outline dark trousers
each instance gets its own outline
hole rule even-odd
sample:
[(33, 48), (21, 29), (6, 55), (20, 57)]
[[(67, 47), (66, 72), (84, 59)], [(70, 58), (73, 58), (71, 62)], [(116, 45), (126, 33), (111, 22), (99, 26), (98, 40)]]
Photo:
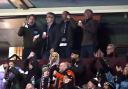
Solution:
[(50, 50), (46, 50), (41, 53), (42, 54), (42, 58), (45, 60), (49, 60), (50, 52)]
[(86, 46), (82, 46), (81, 49), (80, 57), (81, 59), (91, 57), (93, 57), (94, 50), (94, 46), (92, 45), (88, 45)]
[(59, 55), (60, 53), (60, 58), (64, 59), (69, 58), (70, 58), (71, 52), (71, 48), (67, 46), (62, 46), (64, 47), (59, 47), (58, 50)]
[(24, 48), (23, 51), (22, 59), (23, 59), (24, 68), (25, 72), (28, 68), (29, 59), (26, 58), (29, 56), (29, 55), (31, 51), (31, 48)]

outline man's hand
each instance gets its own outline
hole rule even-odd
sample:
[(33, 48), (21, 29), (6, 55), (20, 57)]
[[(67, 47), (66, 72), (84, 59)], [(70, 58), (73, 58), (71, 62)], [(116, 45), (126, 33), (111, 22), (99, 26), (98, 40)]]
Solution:
[(78, 21), (78, 26), (83, 27), (83, 24), (81, 20)]
[(33, 37), (33, 41), (34, 43), (36, 39), (39, 38), (40, 35), (38, 35), (40, 34), (36, 35)]
[(119, 72), (123, 72), (123, 70), (121, 66), (116, 66), (116, 71)]
[(48, 36), (46, 32), (43, 32), (42, 37), (44, 39), (46, 39)]
[(27, 58), (28, 59), (29, 59), (35, 56), (35, 54), (32, 50)]
[(57, 71), (55, 70), (53, 73), (53, 75), (56, 75)]
[(54, 48), (51, 48), (50, 50), (50, 54), (54, 52)]

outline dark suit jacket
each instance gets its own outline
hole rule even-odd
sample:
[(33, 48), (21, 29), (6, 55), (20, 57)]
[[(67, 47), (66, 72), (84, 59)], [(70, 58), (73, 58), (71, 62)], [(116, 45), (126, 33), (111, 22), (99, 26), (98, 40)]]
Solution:
[(28, 26), (28, 28), (26, 27), (20, 27), (19, 32), (18, 30), (18, 35), (21, 36), (23, 36), (23, 46), (26, 48), (32, 48), (33, 46), (33, 37), (38, 34), (40, 34), (39, 30), (36, 24), (32, 25), (34, 26)]
[(48, 32), (48, 28), (47, 24), (44, 25), (42, 31), (42, 35), (43, 33), (43, 32), (47, 32), (48, 36), (48, 38), (42, 40), (43, 44), (43, 50), (50, 50), (52, 48), (56, 49), (57, 48), (58, 38), (58, 33), (59, 35), (58, 30), (58, 25), (54, 22), (49, 29), (49, 30)]
[[(69, 47), (72, 47), (73, 45), (73, 37), (74, 39), (73, 35), (74, 31), (77, 27), (77, 26), (74, 20), (72, 19), (70, 19), (70, 20), (66, 22), (67, 24), (66, 30), (65, 33), (66, 31), (65, 35), (67, 38), (67, 42)], [(61, 21), (59, 25), (59, 37), (60, 37), (59, 41), (60, 43), (62, 36), (63, 38), (64, 33), (63, 33), (65, 28), (65, 22), (63, 21)]]
[(96, 21), (93, 20), (93, 19), (89, 19), (86, 21), (81, 22), (84, 24), (84, 27), (82, 28), (83, 34), (81, 46), (92, 45), (96, 42), (97, 36), (96, 38), (97, 32), (97, 25)]

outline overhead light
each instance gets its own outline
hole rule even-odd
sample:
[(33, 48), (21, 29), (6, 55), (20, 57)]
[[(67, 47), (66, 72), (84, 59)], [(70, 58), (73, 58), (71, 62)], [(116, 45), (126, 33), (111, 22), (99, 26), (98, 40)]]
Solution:
[(24, 9), (34, 8), (35, 7), (30, 0), (8, 0), (15, 8)]
[(0, 4), (8, 3), (8, 1), (6, 0), (0, 0)]

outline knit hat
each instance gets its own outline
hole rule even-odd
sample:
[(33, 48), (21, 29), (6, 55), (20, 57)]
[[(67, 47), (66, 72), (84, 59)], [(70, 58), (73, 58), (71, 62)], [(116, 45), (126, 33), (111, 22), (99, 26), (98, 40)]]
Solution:
[(98, 81), (97, 80), (93, 78), (94, 79), (89, 80), (95, 85), (98, 86)]
[(43, 65), (42, 69), (42, 73), (46, 72), (44, 71), (49, 71), (49, 67), (47, 65)]
[(106, 82), (104, 83), (112, 89), (115, 89), (115, 86), (113, 82)]

